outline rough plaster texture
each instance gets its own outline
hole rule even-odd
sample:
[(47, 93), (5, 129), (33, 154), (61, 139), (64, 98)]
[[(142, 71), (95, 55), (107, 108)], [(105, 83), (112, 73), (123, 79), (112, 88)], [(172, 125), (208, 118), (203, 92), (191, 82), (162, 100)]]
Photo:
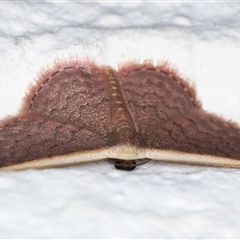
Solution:
[[(110, 65), (116, 69), (119, 64), (132, 60), (142, 62), (147, 59), (155, 63), (167, 61), (196, 86), (199, 98), (202, 102), (205, 109), (240, 123), (240, 73), (239, 69), (240, 49), (240, 7), (239, 3), (181, 2), (144, 3), (140, 2), (90, 2), (86, 3), (60, 2), (26, 2), (2, 2), (0, 6), (0, 119), (17, 113), (21, 105), (21, 100), (27, 90), (29, 84), (33, 84), (39, 71), (44, 67), (50, 66), (56, 58), (78, 57), (80, 59), (92, 59), (98, 64)], [(102, 238), (221, 238), (240, 237), (239, 218), (240, 211), (239, 194), (240, 174), (238, 169), (215, 168), (153, 162), (143, 165), (131, 172), (117, 171), (109, 163), (100, 162), (70, 167), (37, 171), (33, 170), (18, 172), (0, 172), (0, 238), (51, 238), (55, 237)]]

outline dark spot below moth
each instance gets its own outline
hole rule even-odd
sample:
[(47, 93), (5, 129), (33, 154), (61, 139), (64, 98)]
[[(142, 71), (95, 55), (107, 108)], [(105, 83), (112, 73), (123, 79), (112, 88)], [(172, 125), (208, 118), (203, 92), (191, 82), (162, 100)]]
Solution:
[(127, 64), (117, 71), (107, 66), (99, 67), (89, 62), (81, 62), (77, 61), (67, 62), (62, 61), (46, 71), (41, 73), (35, 84), (26, 95), (22, 109), (18, 115), (4, 120), (0, 123), (0, 168), (5, 169), (15, 169), (42, 168), (75, 164), (90, 161), (95, 161), (104, 159), (112, 164), (118, 169), (130, 171), (151, 159), (161, 161), (228, 167), (240, 167), (240, 127), (236, 124), (204, 111), (196, 97), (196, 93), (193, 87), (175, 71), (170, 69), (166, 64), (155, 66), (149, 63), (141, 64)]
[(127, 161), (117, 159), (114, 161), (114, 165), (116, 169), (120, 170), (131, 171), (135, 169), (136, 167), (136, 162), (134, 160), (130, 160), (126, 162)]

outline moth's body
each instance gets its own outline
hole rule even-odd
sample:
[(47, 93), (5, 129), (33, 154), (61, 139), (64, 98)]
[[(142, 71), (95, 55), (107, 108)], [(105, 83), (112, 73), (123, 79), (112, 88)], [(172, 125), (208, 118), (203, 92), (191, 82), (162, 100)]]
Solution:
[(150, 64), (130, 64), (116, 71), (108, 67), (99, 68), (90, 63), (76, 62), (58, 64), (51, 70), (45, 71), (26, 95), (23, 107), (18, 116), (10, 118), (2, 122), (0, 126), (0, 169), (18, 170), (32, 168), (41, 168), (70, 165), (93, 161), (104, 160), (114, 164), (117, 169), (132, 170), (138, 165), (153, 160), (181, 163), (240, 168), (240, 127), (204, 111), (196, 98), (196, 94), (193, 88), (173, 71), (163, 65), (155, 67)]
[[(115, 142), (120, 145), (124, 145), (126, 149), (129, 146), (128, 150), (124, 152), (128, 155), (122, 159), (118, 159), (121, 153), (117, 154), (116, 158), (109, 158), (108, 161), (113, 163), (117, 169), (126, 170), (133, 170), (136, 166), (136, 157), (138, 154), (137, 148), (140, 142), (139, 135), (138, 135), (134, 121), (126, 105), (122, 94), (120, 85), (115, 75), (113, 70), (109, 67), (104, 68), (109, 86), (110, 100), (110, 129), (109, 136), (110, 136), (108, 145), (111, 146), (113, 142)], [(114, 141), (111, 140), (114, 139)]]

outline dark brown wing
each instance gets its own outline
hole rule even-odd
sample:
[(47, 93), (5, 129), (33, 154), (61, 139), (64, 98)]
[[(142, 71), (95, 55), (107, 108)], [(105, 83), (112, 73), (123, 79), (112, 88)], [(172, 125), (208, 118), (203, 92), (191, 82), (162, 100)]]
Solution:
[(157, 125), (169, 120), (177, 116), (187, 114), (199, 108), (200, 104), (196, 99), (194, 90), (189, 84), (178, 77), (172, 72), (163, 67), (154, 67), (151, 65), (137, 65), (135, 66), (127, 67), (120, 70), (118, 77), (121, 85), (124, 98), (129, 109), (132, 114), (137, 129), (139, 133), (144, 134), (149, 127), (153, 128)]
[(109, 128), (109, 118), (110, 113), (109, 106), (109, 91), (104, 71), (90, 64), (83, 64), (83, 65), (72, 63), (72, 66), (69, 62), (69, 65), (62, 67), (56, 65), (55, 70), (48, 71), (41, 75), (35, 86), (31, 88), (24, 105), (24, 110), (28, 112), (30, 110), (31, 114), (49, 118), (64, 123), (73, 124), (82, 127), (84, 126), (104, 136), (105, 136)]
[[(6, 121), (0, 128), (0, 167), (12, 165), (30, 161), (32, 160), (68, 154), (85, 150), (95, 150), (106, 147), (106, 143), (104, 140), (100, 139), (98, 135), (84, 128), (74, 125), (62, 124), (58, 122), (44, 119), (39, 117), (24, 117), (20, 118), (13, 118)], [(41, 163), (37, 164), (41, 167)]]
[(201, 109), (200, 104), (196, 99), (196, 94), (193, 88), (187, 82), (180, 78), (174, 73), (163, 67), (155, 67), (146, 64), (133, 67), (127, 67), (120, 70), (119, 77), (125, 101), (133, 116), (138, 131), (142, 136), (145, 141), (142, 147), (163, 150), (174, 150), (179, 152), (194, 153), (204, 155), (210, 155), (231, 158), (240, 160), (240, 128), (235, 124), (230, 123), (220, 118), (205, 112)]
[(185, 152), (205, 155), (209, 155), (230, 158), (240, 160), (240, 129), (234, 124), (228, 122), (214, 115), (202, 111), (198, 111), (189, 115), (177, 117), (170, 121), (162, 122), (155, 126), (155, 128), (148, 128), (145, 134), (147, 147), (156, 149), (173, 150), (180, 152)]
[(36, 83), (30, 90), (24, 101), (24, 107), (19, 116), (7, 120), (0, 123), (0, 167), (26, 162), (31, 160), (51, 157), (87, 150), (98, 149), (106, 147), (106, 138), (109, 127), (109, 92), (107, 83), (103, 71), (91, 64), (74, 63), (63, 66), (57, 65), (53, 70), (42, 73), (39, 79)]

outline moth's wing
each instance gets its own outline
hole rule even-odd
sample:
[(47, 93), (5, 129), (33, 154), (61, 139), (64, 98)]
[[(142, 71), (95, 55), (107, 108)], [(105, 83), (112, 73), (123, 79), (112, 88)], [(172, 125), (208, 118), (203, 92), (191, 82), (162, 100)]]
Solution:
[[(98, 136), (99, 135), (91, 131), (76, 125), (62, 124), (60, 122), (38, 117), (39, 118), (28, 116), (30, 117), (12, 118), (5, 121), (0, 128), (0, 167), (10, 166), (10, 169), (40, 168), (47, 167), (74, 164), (87, 161), (92, 161), (104, 158), (104, 149), (106, 146), (106, 142)], [(21, 164), (14, 166), (9, 165)]]
[[(15, 118), (9, 119), (0, 123), (0, 167), (26, 162), (27, 167), (33, 159), (41, 159), (41, 161), (35, 160), (36, 165), (42, 167), (45, 165), (62, 165), (67, 164), (66, 155), (72, 154), (71, 161), (75, 163), (87, 160), (92, 160), (98, 157), (94, 156), (94, 150), (106, 147), (106, 138), (109, 127), (109, 97), (108, 86), (105, 79), (104, 71), (91, 64), (72, 63), (66, 64), (57, 64), (53, 70), (49, 70), (41, 73), (39, 78), (29, 92), (25, 99), (23, 108), (20, 115)], [(51, 159), (57, 159), (54, 163)], [(62, 159), (59, 155), (64, 155)], [(102, 154), (99, 154), (100, 159)]]
[(189, 86), (189, 84), (178, 77), (174, 73), (163, 67), (154, 67), (151, 65), (148, 64), (144, 65), (139, 65), (123, 68), (119, 71), (118, 76), (122, 88), (122, 92), (127, 106), (132, 114), (137, 130), (140, 134), (144, 135), (148, 128), (155, 128), (156, 124), (169, 120), (177, 116), (191, 112), (200, 107), (199, 103), (196, 99), (195, 92), (193, 88)]
[(104, 71), (101, 69), (96, 67), (92, 64), (79, 64), (69, 63), (69, 65), (59, 68), (61, 67), (56, 66), (54, 71), (50, 70), (42, 74), (40, 78), (32, 88), (25, 100), (24, 109), (25, 112), (55, 120), (64, 123), (77, 125), (81, 127), (86, 127), (91, 130), (97, 132), (103, 136), (105, 136), (108, 131), (109, 127), (110, 112), (109, 107), (109, 91)]
[[(153, 128), (149, 128), (145, 134), (146, 138), (146, 147), (150, 149), (155, 149), (151, 154), (151, 150), (149, 152), (153, 159), (160, 160), (166, 160), (185, 163), (193, 163), (217, 166), (240, 167), (240, 150), (239, 146), (240, 142), (240, 128), (235, 124), (226, 121), (212, 114), (209, 114), (203, 111), (197, 111), (191, 114), (170, 120), (172, 121), (161, 122)], [(169, 151), (163, 151), (161, 150), (171, 150)], [(161, 155), (161, 151), (165, 153)]]
[[(141, 135), (143, 139), (141, 148), (147, 148), (147, 157), (152, 159), (169, 161), (187, 163), (197, 163), (210, 165), (233, 166), (240, 166), (240, 161), (228, 162), (232, 159), (236, 159), (240, 160), (240, 150), (239, 146), (240, 138), (240, 128), (235, 124), (230, 123), (215, 116), (207, 113), (201, 110), (200, 104), (197, 100), (195, 91), (188, 83), (163, 67), (154, 67), (150, 65), (139, 65), (139, 66), (122, 68), (119, 73), (119, 77), (124, 97), (128, 107), (132, 113), (137, 130)], [(213, 156), (221, 157), (228, 160), (220, 160)]]

